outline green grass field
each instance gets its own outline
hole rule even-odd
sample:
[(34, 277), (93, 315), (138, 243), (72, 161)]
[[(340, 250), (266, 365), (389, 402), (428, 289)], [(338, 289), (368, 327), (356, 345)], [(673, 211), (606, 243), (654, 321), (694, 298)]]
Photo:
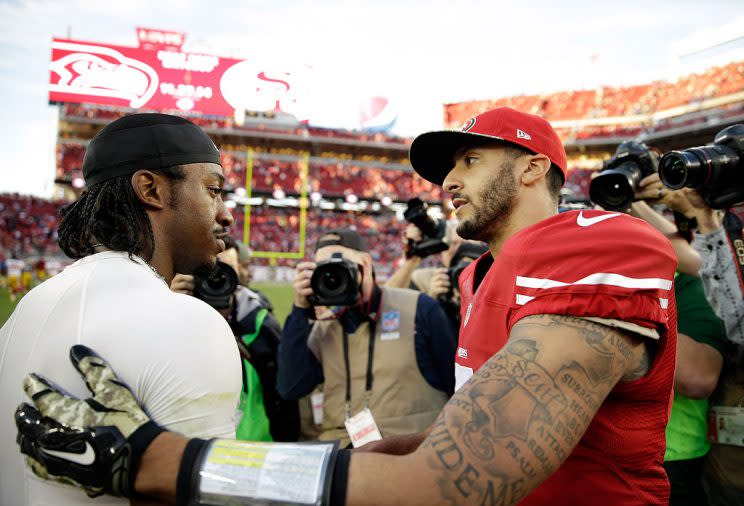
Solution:
[(287, 315), (291, 311), (293, 299), (293, 290), (291, 284), (283, 283), (255, 283), (251, 286), (263, 291), (272, 302), (274, 306), (274, 314), (281, 325), (283, 326)]
[(0, 288), (0, 326), (2, 326), (8, 318), (12, 312), (16, 304), (10, 302), (6, 288)]
[[(292, 305), (293, 292), (291, 284), (281, 283), (256, 283), (252, 286), (262, 291), (267, 295), (274, 305), (274, 313), (280, 323), (283, 325), (287, 315), (290, 312)], [(2, 326), (13, 311), (15, 304), (10, 302), (6, 288), (0, 288), (0, 326)]]

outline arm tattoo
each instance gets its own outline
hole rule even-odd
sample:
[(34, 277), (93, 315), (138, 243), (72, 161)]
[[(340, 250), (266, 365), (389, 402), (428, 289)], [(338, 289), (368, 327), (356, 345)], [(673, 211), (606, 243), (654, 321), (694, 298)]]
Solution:
[(629, 365), (642, 361), (629, 339), (615, 329), (577, 318), (557, 315), (539, 315), (522, 319), (513, 329), (508, 344), (483, 365), (469, 382), (451, 398), (419, 450), (425, 453), (428, 465), (435, 472), (442, 502), (449, 504), (510, 505), (516, 503), (559, 468), (579, 441), (608, 393), (622, 377)]

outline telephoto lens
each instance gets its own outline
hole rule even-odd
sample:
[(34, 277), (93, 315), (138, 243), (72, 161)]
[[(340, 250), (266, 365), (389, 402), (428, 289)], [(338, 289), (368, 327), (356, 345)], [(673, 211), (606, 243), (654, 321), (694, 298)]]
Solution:
[(664, 154), (659, 163), (659, 175), (663, 184), (670, 189), (693, 188), (698, 190), (708, 205), (714, 208), (723, 209), (744, 202), (744, 125), (739, 124), (728, 127), (717, 134), (712, 145), (689, 148), (681, 151), (671, 151)]

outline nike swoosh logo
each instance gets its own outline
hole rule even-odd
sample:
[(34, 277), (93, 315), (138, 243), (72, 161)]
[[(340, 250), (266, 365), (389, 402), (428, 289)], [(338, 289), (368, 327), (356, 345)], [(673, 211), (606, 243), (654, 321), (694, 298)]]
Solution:
[(89, 442), (85, 442), (85, 453), (76, 453), (50, 450), (41, 448), (43, 453), (85, 466), (89, 466), (95, 462), (95, 453)]
[(577, 221), (578, 226), (587, 227), (608, 219), (616, 217), (621, 215), (623, 213), (615, 213), (596, 216), (597, 217), (587, 218), (583, 217), (583, 211), (578, 214), (576, 222)]

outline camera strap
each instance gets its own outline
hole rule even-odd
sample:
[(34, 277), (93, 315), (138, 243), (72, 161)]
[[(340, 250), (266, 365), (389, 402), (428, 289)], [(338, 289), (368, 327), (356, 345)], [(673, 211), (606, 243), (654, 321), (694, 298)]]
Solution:
[(723, 225), (735, 262), (740, 287), (744, 294), (744, 241), (742, 235), (744, 225), (737, 215), (727, 208), (723, 221)]
[[(364, 407), (367, 408), (372, 389), (373, 381), (373, 369), (374, 357), (375, 339), (377, 323), (376, 319), (369, 319), (369, 334), (368, 355), (366, 376), (365, 389), (365, 394)], [(342, 328), (343, 334), (343, 347), (346, 376), (345, 414), (347, 421), (351, 416), (351, 377), (349, 347), (349, 337), (346, 330)]]

